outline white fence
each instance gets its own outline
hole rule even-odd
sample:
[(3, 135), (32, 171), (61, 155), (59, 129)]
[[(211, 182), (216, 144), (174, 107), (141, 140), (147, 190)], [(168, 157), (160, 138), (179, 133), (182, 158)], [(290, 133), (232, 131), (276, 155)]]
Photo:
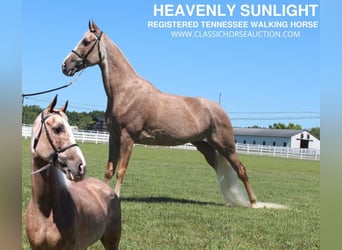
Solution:
[[(96, 131), (84, 130), (73, 130), (74, 136), (77, 141), (83, 143), (87, 142), (99, 144), (97, 143), (108, 143), (109, 137), (109, 133), (107, 132)], [(26, 138), (31, 137), (32, 125), (22, 125), (22, 136)]]
[[(320, 160), (320, 150), (306, 149), (283, 147), (272, 146), (258, 145), (244, 144), (236, 143), (237, 152), (240, 153), (258, 155), (262, 155), (276, 157), (295, 158), (299, 159), (316, 160)], [(107, 132), (96, 131), (78, 130), (73, 130), (75, 138), (78, 142), (85, 143), (108, 143), (109, 137), (109, 133)], [(22, 136), (25, 138), (29, 138), (31, 135), (32, 125), (22, 125)], [(197, 150), (193, 145), (188, 143), (183, 145), (169, 147), (174, 148), (190, 150)]]
[(272, 146), (260, 145), (254, 145), (237, 143), (236, 146), (238, 152), (249, 154), (260, 155), (264, 155), (276, 157), (294, 158), (312, 160), (320, 160), (320, 150), (308, 149), (293, 148), (287, 147)]

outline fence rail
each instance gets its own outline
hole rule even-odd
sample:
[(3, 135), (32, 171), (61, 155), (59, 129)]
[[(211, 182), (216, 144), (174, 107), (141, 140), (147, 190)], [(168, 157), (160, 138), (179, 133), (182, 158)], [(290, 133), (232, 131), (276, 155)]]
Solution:
[[(258, 145), (245, 144), (237, 143), (236, 148), (238, 153), (257, 155), (262, 155), (276, 157), (295, 158), (299, 159), (312, 160), (320, 160), (320, 150), (316, 149), (304, 149), (285, 147), (274, 146)], [(74, 136), (77, 141), (83, 143), (108, 143), (109, 137), (109, 133), (100, 131), (78, 130), (73, 130)], [(31, 136), (32, 125), (22, 125), (22, 135), (25, 139)], [(189, 150), (196, 150), (196, 147), (189, 143), (182, 145), (168, 147), (173, 148)]]

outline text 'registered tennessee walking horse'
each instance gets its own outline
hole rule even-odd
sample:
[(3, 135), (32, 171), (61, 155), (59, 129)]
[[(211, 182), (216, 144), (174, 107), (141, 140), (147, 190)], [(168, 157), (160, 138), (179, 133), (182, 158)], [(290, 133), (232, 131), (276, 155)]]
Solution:
[[(109, 158), (104, 180), (109, 181), (115, 172), (118, 164), (115, 192), (119, 195), (122, 182), (126, 172), (134, 143), (150, 145), (178, 145), (190, 142), (195, 145), (215, 171), (223, 194), (227, 202), (244, 206), (248, 206), (256, 204), (257, 199), (250, 185), (246, 171), (236, 152), (232, 126), (229, 118), (220, 105), (207, 99), (178, 96), (161, 92), (149, 82), (141, 78), (135, 71), (117, 46), (112, 42), (108, 36), (99, 29), (92, 20), (89, 24), (89, 29), (70, 54), (68, 54), (62, 65), (63, 74), (71, 77), (76, 72), (89, 66), (100, 65), (104, 87), (107, 97), (106, 122), (110, 133), (109, 146)], [(239, 185), (238, 178), (242, 181), (247, 192), (249, 200), (245, 197), (245, 194)]]
[(84, 178), (86, 171), (86, 164), (82, 152), (76, 143), (65, 113), (67, 104), (57, 110), (54, 109), (57, 99), (55, 98), (47, 108), (38, 115), (32, 127), (31, 146), (32, 165), (31, 184), (32, 195), (26, 211), (26, 232), (32, 249), (54, 249), (58, 250), (85, 249), (100, 239), (105, 249), (118, 249), (121, 235), (121, 216), (120, 201), (112, 189), (105, 183), (94, 178)]

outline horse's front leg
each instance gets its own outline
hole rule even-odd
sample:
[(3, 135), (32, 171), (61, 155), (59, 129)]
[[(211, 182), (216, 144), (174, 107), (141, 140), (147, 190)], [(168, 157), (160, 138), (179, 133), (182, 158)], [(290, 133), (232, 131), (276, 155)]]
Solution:
[(105, 169), (105, 173), (104, 182), (108, 184), (115, 172), (117, 167), (118, 159), (119, 161), (120, 142), (117, 140), (113, 138), (114, 137), (110, 135), (109, 142), (109, 156), (106, 171)]
[(123, 130), (121, 134), (120, 143), (120, 152), (118, 168), (117, 174), (117, 178), (115, 188), (114, 190), (118, 197), (120, 197), (120, 193), (121, 185), (125, 176), (127, 169), (129, 161), (132, 151), (134, 143), (133, 139), (131, 137), (126, 130)]

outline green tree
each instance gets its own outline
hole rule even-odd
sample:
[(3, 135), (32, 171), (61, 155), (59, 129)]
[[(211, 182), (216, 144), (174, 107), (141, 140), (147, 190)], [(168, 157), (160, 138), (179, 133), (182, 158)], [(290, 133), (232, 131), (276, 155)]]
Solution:
[(313, 127), (315, 128), (311, 128), (309, 132), (318, 139), (320, 139), (320, 127)]
[(67, 113), (66, 113), (68, 117), (70, 125), (75, 126), (76, 126), (80, 129), (86, 129), (88, 124), (90, 124), (93, 122), (93, 118), (92, 117), (89, 113), (84, 112), (78, 113), (80, 112), (71, 111), (67, 111)]
[[(94, 122), (94, 117), (104, 117), (106, 112), (102, 111), (81, 112), (71, 111), (67, 111), (66, 113), (68, 117), (69, 124), (73, 126), (77, 126), (80, 129), (87, 129), (88, 126)], [(22, 116), (22, 123), (25, 124), (33, 124), (34, 120), (37, 116), (37, 115), (44, 109), (39, 106), (35, 105), (25, 105), (24, 107), (23, 105)]]
[(25, 105), (24, 107), (23, 105), (22, 116), (22, 123), (25, 124), (33, 124), (34, 121), (38, 114), (43, 110), (40, 106), (36, 105)]
[(301, 125), (292, 123), (289, 123), (287, 127), (287, 129), (296, 130), (301, 130), (302, 129)]
[(105, 112), (103, 111), (94, 110), (94, 111), (89, 112), (89, 116), (90, 115), (93, 117), (105, 117)]
[(257, 125), (254, 125), (250, 127), (248, 128), (261, 128), (261, 127)]
[(269, 125), (269, 128), (272, 129), (286, 129), (286, 125), (282, 123), (274, 123), (273, 125)]
[(274, 123), (273, 125), (269, 125), (269, 128), (272, 129), (285, 129), (300, 130), (302, 129), (301, 125), (292, 123), (290, 123), (287, 125), (286, 125), (283, 123)]

